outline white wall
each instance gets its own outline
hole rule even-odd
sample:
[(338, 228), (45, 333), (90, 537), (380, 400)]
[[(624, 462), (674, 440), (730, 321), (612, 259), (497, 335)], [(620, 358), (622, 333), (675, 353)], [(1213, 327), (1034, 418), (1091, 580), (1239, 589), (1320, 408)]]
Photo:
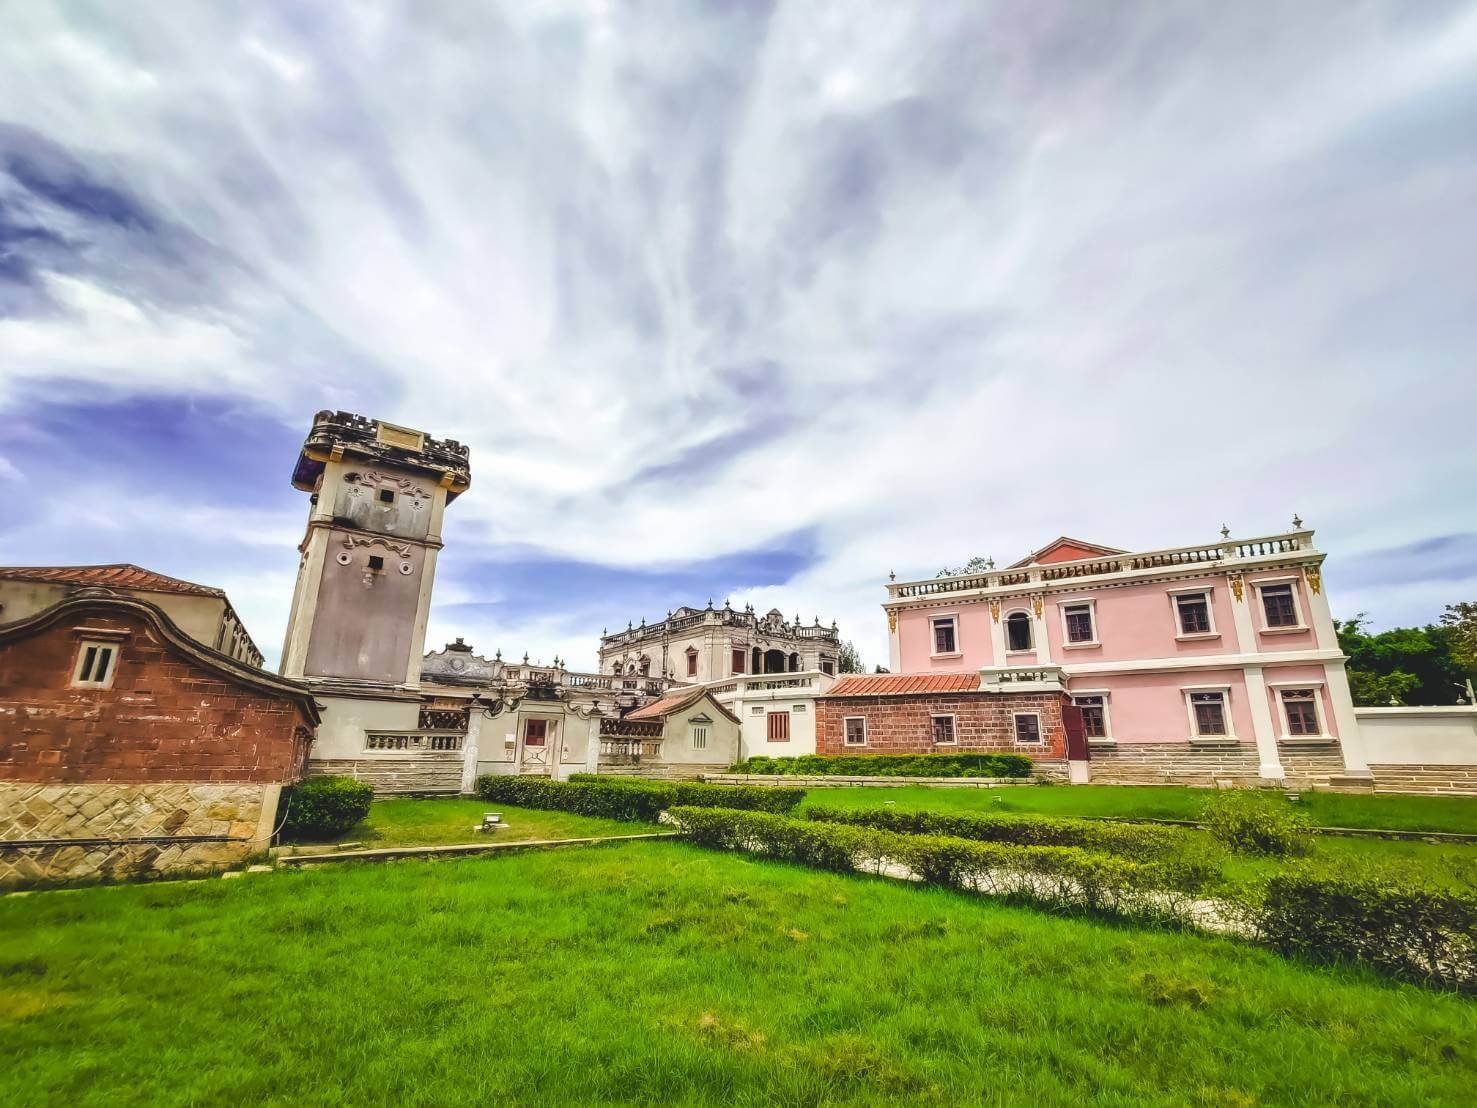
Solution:
[(322, 719), (309, 755), (315, 759), (343, 759), (373, 757), (365, 752), (365, 734), (372, 731), (400, 732), (417, 730), (418, 726), (420, 700), (382, 700), (328, 696), (315, 692), (315, 697), (322, 706)]
[(1477, 707), (1454, 706), (1450, 707), (1413, 707), (1359, 708), (1355, 710), (1364, 744), (1366, 760), (1373, 765), (1477, 765)]

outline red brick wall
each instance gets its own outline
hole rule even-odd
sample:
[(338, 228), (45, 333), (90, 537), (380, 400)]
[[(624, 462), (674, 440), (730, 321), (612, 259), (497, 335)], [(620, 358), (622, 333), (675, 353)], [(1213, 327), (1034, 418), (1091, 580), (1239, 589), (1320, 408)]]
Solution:
[[(0, 780), (65, 782), (287, 782), (299, 778), (306, 756), (306, 719), (298, 702), (231, 681), (157, 640), (142, 614), (92, 611), (65, 618), (35, 634), (0, 644)], [(125, 629), (111, 689), (69, 688), (81, 638), (77, 627)]]
[[(973, 692), (931, 695), (819, 698), (816, 713), (816, 748), (818, 754), (878, 754), (984, 752), (1020, 753), (1032, 757), (1058, 759), (1065, 758), (1065, 738), (1061, 710), (1066, 698), (1061, 693), (1001, 694)], [(1016, 744), (1012, 717), (1015, 711), (1039, 711), (1043, 741), (1039, 744)], [(954, 714), (957, 743), (936, 747), (932, 740), (931, 717), (936, 714)], [(867, 718), (867, 745), (844, 746), (843, 720), (850, 715)]]

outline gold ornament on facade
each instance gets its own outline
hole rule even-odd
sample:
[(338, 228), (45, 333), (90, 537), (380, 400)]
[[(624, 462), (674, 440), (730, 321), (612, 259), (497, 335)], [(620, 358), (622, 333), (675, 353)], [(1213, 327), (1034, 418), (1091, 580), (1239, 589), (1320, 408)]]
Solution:
[(1043, 601), (1041, 595), (1034, 595), (1032, 599), (1034, 613), (1037, 618), (1042, 617), (1043, 605)]
[(1305, 571), (1307, 580), (1312, 593), (1317, 594), (1321, 592), (1321, 568), (1317, 566), (1308, 566)]
[(888, 611), (888, 623), (890, 633), (895, 633), (897, 629), (897, 615), (895, 611)]
[(1241, 574), (1232, 574), (1230, 577), (1230, 584), (1235, 600), (1240, 603), (1243, 599), (1244, 593), (1244, 583)]
[(989, 603), (993, 621), (998, 623), (1000, 618), (1000, 603), (998, 599), (991, 599)]

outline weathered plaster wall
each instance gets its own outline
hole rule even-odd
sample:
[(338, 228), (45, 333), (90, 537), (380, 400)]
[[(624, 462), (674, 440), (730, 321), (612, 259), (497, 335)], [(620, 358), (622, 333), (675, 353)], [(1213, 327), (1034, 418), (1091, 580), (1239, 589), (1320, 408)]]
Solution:
[[(369, 536), (332, 533), (317, 590), (317, 602), (304, 671), (307, 676), (351, 677), (394, 684), (406, 681), (427, 552), (422, 546)], [(371, 569), (370, 558), (382, 559), (382, 569)]]

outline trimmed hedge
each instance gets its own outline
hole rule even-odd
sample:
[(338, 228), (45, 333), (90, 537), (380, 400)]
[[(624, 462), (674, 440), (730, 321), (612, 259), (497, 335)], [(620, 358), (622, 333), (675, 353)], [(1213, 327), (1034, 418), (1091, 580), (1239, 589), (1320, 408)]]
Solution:
[(341, 776), (324, 776), (308, 778), (283, 790), (280, 805), (285, 811), (285, 820), (279, 833), (283, 841), (310, 841), (334, 838), (345, 833), (364, 819), (368, 814), (373, 795), (372, 787), (353, 778)]
[(906, 834), (942, 835), (978, 841), (1033, 846), (1070, 846), (1107, 852), (1138, 860), (1150, 860), (1190, 852), (1203, 853), (1203, 847), (1180, 829), (1146, 825), (1122, 824), (1082, 819), (1029, 815), (973, 813), (911, 812), (892, 809), (844, 810), (816, 806), (804, 813), (810, 820), (857, 825)]
[(477, 793), (483, 800), (539, 809), (567, 811), (579, 814), (627, 821), (658, 822), (661, 812), (674, 806), (721, 807), (785, 813), (796, 807), (805, 796), (805, 789), (722, 785), (697, 782), (670, 782), (579, 774), (566, 783), (536, 776), (489, 775), (477, 778)]
[(1258, 937), (1280, 952), (1318, 962), (1356, 961), (1366, 963), (1385, 973), (1471, 992), (1477, 991), (1477, 894), (1420, 887), (1401, 880), (1345, 876), (1301, 868), (1271, 877), (1245, 912)]
[(1202, 891), (1215, 876), (1214, 868), (1191, 858), (1168, 858), (1146, 863), (1072, 847), (1006, 845), (938, 835), (906, 834), (855, 825), (796, 819), (762, 813), (679, 807), (668, 811), (684, 836), (697, 844), (721, 849), (754, 851), (782, 860), (833, 871), (881, 872), (889, 866), (902, 866), (926, 883), (1023, 900), (1065, 911), (1083, 911), (1163, 919), (1186, 918), (1193, 895)]
[(967, 754), (872, 755), (807, 755), (779, 758), (757, 756), (734, 763), (730, 768), (732, 773), (831, 776), (978, 777), (1029, 779), (1033, 769), (1031, 758), (1014, 754)]
[(1202, 808), (1200, 819), (1202, 827), (1228, 848), (1239, 853), (1257, 855), (1306, 855), (1311, 849), (1311, 821), (1305, 813), (1292, 808), (1282, 796), (1258, 790), (1237, 789), (1216, 793)]

